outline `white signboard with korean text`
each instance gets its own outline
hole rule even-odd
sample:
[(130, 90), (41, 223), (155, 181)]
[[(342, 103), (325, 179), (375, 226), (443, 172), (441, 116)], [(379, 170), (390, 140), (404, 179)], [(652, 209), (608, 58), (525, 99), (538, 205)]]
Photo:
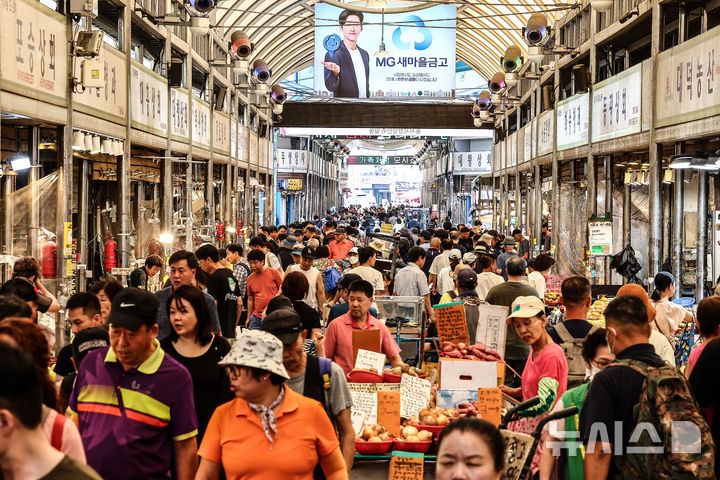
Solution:
[(596, 220), (591, 220), (588, 224), (588, 241), (590, 248), (590, 254), (594, 256), (608, 256), (612, 255), (613, 235), (612, 221)]
[(237, 151), (238, 144), (238, 140), (237, 123), (235, 118), (230, 118), (230, 154), (232, 158), (238, 158), (238, 149)]
[(524, 155), (525, 137), (526, 127), (524, 126), (517, 130), (517, 164), (519, 165), (524, 163)]
[(193, 145), (209, 148), (210, 146), (210, 106), (205, 102), (195, 97), (192, 97), (192, 141)]
[(166, 135), (168, 127), (167, 110), (168, 94), (167, 81), (163, 78), (133, 60), (131, 68), (131, 104), (132, 126), (136, 128), (160, 135)]
[(306, 172), (308, 168), (308, 152), (305, 150), (277, 149), (277, 172)]
[(216, 111), (215, 110), (213, 117), (213, 137), (212, 142), (214, 150), (220, 153), (229, 154), (230, 150), (230, 119), (226, 114)]
[(170, 121), (171, 129), (171, 135), (178, 140), (187, 140), (189, 129), (189, 99), (187, 90), (174, 88), (171, 91), (171, 117)]
[(467, 175), (488, 174), (492, 173), (492, 156), (490, 151), (481, 151), (477, 152), (452, 152), (453, 175)]
[[(126, 64), (124, 54), (109, 46), (104, 43), (97, 59), (103, 67), (103, 74), (104, 84), (103, 88), (87, 88), (81, 93), (74, 94), (73, 99), (76, 109), (95, 116), (108, 119), (120, 123), (124, 123), (126, 116), (127, 93), (125, 80), (126, 76)], [(81, 61), (77, 57), (74, 64), (77, 72), (81, 67)]]
[(642, 98), (642, 65), (638, 64), (631, 68), (605, 80), (593, 86), (592, 97), (593, 107), (592, 130), (592, 141), (597, 142), (636, 133), (641, 130)]
[(538, 140), (537, 142), (538, 132), (538, 118), (536, 117), (531, 120), (531, 158), (535, 158), (537, 155), (537, 148)]
[(587, 144), (588, 140), (589, 112), (589, 93), (579, 94), (558, 102), (556, 108), (557, 122), (557, 150), (564, 150)]
[(532, 156), (533, 132), (533, 128), (534, 122), (530, 122), (524, 128), (524, 136), (523, 161), (527, 162), (531, 161)]
[(551, 153), (553, 150), (554, 134), (554, 129), (553, 120), (554, 110), (546, 110), (539, 115), (537, 120), (538, 124), (537, 129), (538, 135), (537, 156), (542, 156)]
[(247, 128), (241, 125), (240, 125), (237, 132), (238, 152), (238, 160), (241, 162), (247, 162), (247, 155), (246, 148), (248, 145), (248, 137), (249, 133)]
[(249, 157), (248, 162), (252, 165), (256, 165), (259, 163), (258, 152), (258, 135), (254, 132), (249, 132)]
[(62, 105), (66, 103), (67, 85), (67, 49), (65, 17), (35, 1), (19, 0), (3, 0), (0, 4), (0, 42), (3, 46), (3, 52), (0, 56), (0, 81), (3, 89), (25, 96)]
[(720, 25), (708, 31), (659, 54), (657, 58), (655, 126), (659, 127), (686, 122), (710, 116), (720, 112), (720, 62), (716, 56), (720, 51)]
[(513, 133), (506, 138), (506, 145), (507, 149), (506, 156), (506, 167), (509, 168), (517, 166), (517, 133)]

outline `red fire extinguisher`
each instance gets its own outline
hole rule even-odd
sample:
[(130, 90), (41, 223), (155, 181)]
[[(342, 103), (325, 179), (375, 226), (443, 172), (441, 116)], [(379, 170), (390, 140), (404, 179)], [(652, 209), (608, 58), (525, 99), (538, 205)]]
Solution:
[(117, 267), (117, 243), (112, 237), (108, 236), (104, 246), (105, 250), (105, 268), (106, 272), (112, 272), (113, 268)]
[(216, 239), (220, 242), (224, 242), (225, 240), (225, 228), (224, 224), (220, 223), (217, 226)]
[(46, 240), (41, 251), (41, 267), (42, 277), (50, 279), (55, 278), (56, 274), (57, 258), (57, 246), (55, 241), (50, 240)]
[(242, 220), (238, 220), (237, 223), (237, 234), (239, 235), (243, 235), (243, 224)]

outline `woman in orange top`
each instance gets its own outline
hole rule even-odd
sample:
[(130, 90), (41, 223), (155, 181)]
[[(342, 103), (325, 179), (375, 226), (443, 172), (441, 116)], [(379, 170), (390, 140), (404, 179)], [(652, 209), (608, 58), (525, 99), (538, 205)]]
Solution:
[(198, 453), (202, 459), (195, 480), (218, 480), (222, 464), (228, 480), (259, 480), (288, 478), (312, 480), (314, 470), (319, 461), (327, 480), (346, 480), (348, 476), (338, 440), (332, 425), (319, 402), (302, 396), (285, 387), (284, 382), (289, 377), (283, 365), (283, 345), (276, 336), (260, 330), (247, 330), (237, 338), (230, 351), (218, 364), (227, 368), (232, 390), (237, 398), (216, 408), (210, 420)]

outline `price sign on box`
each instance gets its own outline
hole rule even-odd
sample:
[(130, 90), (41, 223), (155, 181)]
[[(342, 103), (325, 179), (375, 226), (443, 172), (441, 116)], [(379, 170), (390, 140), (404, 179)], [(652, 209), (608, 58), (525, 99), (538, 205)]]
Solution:
[(371, 368), (375, 369), (377, 373), (381, 374), (385, 363), (385, 354), (379, 353), (363, 349), (358, 349), (354, 367), (356, 369), (370, 370)]
[(480, 417), (494, 424), (495, 426), (499, 426), (501, 421), (502, 393), (499, 388), (495, 387), (493, 388), (482, 388), (478, 389), (478, 413)]
[(390, 461), (388, 480), (422, 480), (424, 472), (424, 455), (420, 453), (408, 452), (399, 452), (395, 451)]
[(499, 306), (486, 304), (482, 304), (478, 306), (479, 311), (478, 324), (476, 331), (475, 343), (483, 344), (489, 350), (496, 351), (504, 359), (506, 335), (506, 320), (509, 309), (504, 306)]
[(378, 393), (351, 391), (350, 392), (353, 404), (351, 411), (354, 411), (364, 415), (367, 419), (367, 423), (372, 424), (378, 423), (377, 422)]
[(514, 432), (507, 430), (501, 430), (500, 432), (503, 438), (505, 449), (505, 466), (501, 476), (501, 480), (520, 480), (523, 466), (528, 456), (530, 455), (533, 442), (533, 437), (526, 434)]
[(475, 390), (479, 388), (491, 388), (497, 386), (498, 372), (496, 362), (491, 362), (441, 358), (439, 370), (440, 372), (439, 385), (440, 389), (447, 390)]
[(456, 302), (452, 303), (444, 304), (434, 306), (436, 313), (436, 321), (440, 342), (449, 341), (456, 344), (461, 342), (469, 345), (469, 336), (466, 323), (464, 307), (462, 302)]
[(401, 392), (378, 391), (377, 419), (377, 423), (382, 424), (391, 435), (399, 435), (401, 428), (400, 423), (401, 401)]
[(422, 409), (427, 407), (430, 401), (431, 389), (431, 385), (430, 381), (409, 375), (403, 374), (401, 378), (400, 387), (400, 409), (399, 413), (402, 418), (410, 418), (418, 413)]
[(391, 224), (381, 224), (381, 233), (386, 234), (392, 234), (393, 232), (393, 225)]

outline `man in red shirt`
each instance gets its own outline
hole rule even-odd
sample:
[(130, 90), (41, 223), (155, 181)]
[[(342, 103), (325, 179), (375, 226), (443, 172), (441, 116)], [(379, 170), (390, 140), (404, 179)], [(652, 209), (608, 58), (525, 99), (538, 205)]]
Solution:
[(330, 259), (335, 260), (347, 259), (349, 250), (354, 247), (354, 244), (350, 241), (346, 239), (346, 230), (342, 227), (335, 228), (335, 240), (329, 243), (328, 247), (330, 252)]
[(373, 301), (373, 285), (364, 280), (356, 280), (348, 287), (349, 293), (348, 298), (349, 312), (337, 318), (329, 324), (326, 334), (325, 347), (325, 355), (339, 365), (347, 375), (354, 367), (353, 358), (352, 331), (356, 329), (380, 329), (381, 350), (393, 367), (401, 365), (400, 349), (386, 326), (370, 315), (369, 311)]
[(248, 313), (250, 313), (245, 327), (252, 329), (262, 329), (262, 314), (270, 300), (276, 296), (282, 284), (282, 279), (278, 271), (273, 268), (266, 268), (265, 263), (265, 253), (261, 250), (251, 250), (248, 254), (248, 260), (252, 273), (248, 276), (247, 281)]

